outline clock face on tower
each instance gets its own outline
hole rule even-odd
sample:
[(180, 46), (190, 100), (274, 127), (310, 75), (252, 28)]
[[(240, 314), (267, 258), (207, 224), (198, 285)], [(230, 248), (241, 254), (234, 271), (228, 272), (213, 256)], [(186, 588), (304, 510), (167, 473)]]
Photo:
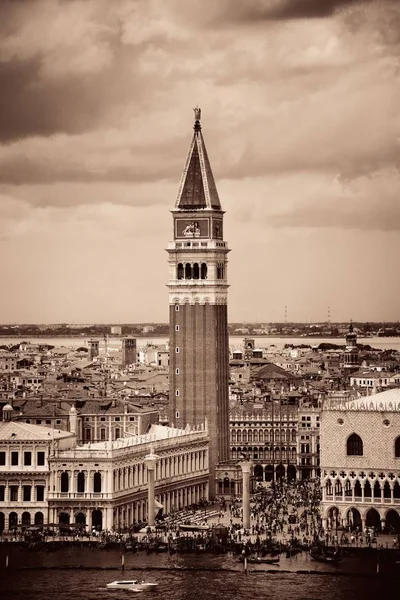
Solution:
[(194, 217), (193, 219), (181, 219), (179, 218), (175, 220), (175, 237), (178, 238), (209, 238), (209, 219), (205, 218), (198, 218)]

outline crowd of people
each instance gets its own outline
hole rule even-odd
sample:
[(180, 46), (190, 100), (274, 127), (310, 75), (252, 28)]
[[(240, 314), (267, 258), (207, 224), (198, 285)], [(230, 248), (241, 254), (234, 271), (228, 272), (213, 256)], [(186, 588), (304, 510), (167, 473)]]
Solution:
[[(319, 480), (291, 481), (280, 479), (267, 485), (259, 483), (251, 498), (250, 507), (250, 528), (243, 529), (243, 515), (242, 498), (238, 496), (215, 498), (211, 500), (203, 500), (199, 503), (179, 510), (174, 510), (167, 514), (159, 514), (156, 528), (147, 528), (145, 523), (134, 523), (124, 530), (114, 531), (90, 531), (86, 528), (41, 530), (13, 531), (7, 536), (1, 536), (3, 542), (7, 538), (11, 541), (40, 539), (45, 542), (54, 539), (83, 539), (88, 538), (99, 543), (123, 543), (135, 539), (142, 541), (144, 532), (149, 539), (157, 537), (167, 541), (183, 535), (179, 528), (183, 525), (205, 530), (195, 535), (205, 539), (214, 535), (211, 530), (217, 525), (225, 528), (225, 547), (231, 547), (236, 544), (255, 544), (289, 550), (297, 548), (308, 548), (317, 543), (321, 543), (330, 546), (369, 546), (380, 543), (378, 532), (371, 527), (362, 532), (357, 528), (329, 528), (324, 531), (320, 511), (321, 489)], [(399, 547), (398, 540), (394, 537), (390, 547)], [(184, 535), (190, 535), (186, 527)]]

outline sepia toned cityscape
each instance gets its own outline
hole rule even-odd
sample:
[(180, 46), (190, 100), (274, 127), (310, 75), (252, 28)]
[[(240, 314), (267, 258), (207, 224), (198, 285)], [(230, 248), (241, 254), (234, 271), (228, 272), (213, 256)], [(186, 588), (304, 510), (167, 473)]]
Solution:
[[(0, 4), (5, 19), (2, 81), (11, 71), (26, 98), (41, 99), (41, 85), (60, 99), (66, 81), (82, 90), (84, 73), (101, 89), (113, 110), (97, 109), (107, 123), (91, 123), (98, 139), (83, 140), (73, 160), (65, 139), (84, 135), (78, 109), (66, 104), (48, 118), (33, 105), (20, 128), (5, 124), (17, 113), (7, 105), (2, 125), (0, 203), (4, 263), (0, 310), (0, 564), (7, 598), (98, 598), (108, 598), (112, 590), (160, 593), (166, 600), (191, 598), (196, 585), (199, 600), (214, 598), (321, 598), (321, 588), (332, 599), (371, 598), (397, 584), (400, 573), (400, 334), (396, 253), (399, 249), (396, 153), (385, 145), (396, 131), (383, 128), (379, 143), (374, 136), (382, 122), (371, 117), (371, 132), (364, 132), (362, 109), (353, 108), (345, 141), (331, 125), (332, 155), (302, 163), (305, 140), (299, 143), (296, 161), (277, 135), (277, 157), (266, 150), (268, 126), (245, 121), (249, 90), (238, 96), (237, 82), (212, 100), (210, 83), (198, 64), (169, 70), (171, 88), (153, 80), (160, 51), (191, 60), (196, 49), (187, 32), (205, 33), (212, 55), (219, 52), (217, 31), (232, 45), (223, 62), (226, 78), (255, 63), (232, 64), (240, 55), (233, 33), (240, 30), (254, 61), (268, 31), (276, 53), (290, 33), (302, 44), (310, 27), (316, 44), (305, 46), (296, 63), (291, 45), (275, 84), (283, 95), (281, 76), (289, 77), (293, 95), (295, 78), (314, 77), (310, 86), (329, 85), (324, 70), (335, 69), (338, 81), (346, 81), (350, 50), (363, 78), (375, 67), (388, 78), (386, 91), (375, 81), (365, 88), (367, 105), (381, 99), (383, 112), (398, 125), (391, 97), (400, 78), (389, 76), (398, 61), (400, 11), (395, 1), (284, 0), (208, 3), (169, 0), (165, 3), (117, 0), (114, 12), (106, 1), (32, 1)], [(125, 68), (136, 52), (142, 57), (137, 82), (148, 83), (136, 89), (139, 120), (129, 121), (129, 136), (138, 131), (138, 148), (124, 148), (120, 138), (127, 109), (121, 87)], [(169, 110), (161, 98), (173, 98), (191, 67), (200, 80)], [(28, 22), (38, 23), (39, 13), (55, 29), (40, 41)], [(72, 45), (64, 39), (69, 24), (82, 53), (78, 69)], [(314, 203), (329, 178), (331, 187), (323, 209)], [(329, 120), (314, 97), (315, 111), (329, 129)], [(265, 84), (259, 72), (240, 76), (245, 80)], [(110, 64), (119, 56), (121, 72), (111, 73)], [(102, 138), (106, 147), (100, 161), (95, 149)], [(244, 140), (248, 126), (248, 146), (238, 144), (236, 126)], [(273, 120), (286, 107), (275, 99)], [(124, 196), (120, 203), (106, 197), (111, 190)], [(267, 95), (254, 98), (256, 115)], [(363, 60), (362, 47), (369, 34), (373, 37)], [(315, 128), (314, 144), (328, 143)], [(69, 64), (62, 83), (56, 70)], [(154, 106), (144, 106), (154, 87)], [(382, 184), (381, 205), (373, 196)], [(365, 134), (371, 155), (363, 155)], [(19, 70), (28, 64), (25, 84)], [(176, 158), (183, 139), (187, 148)], [(53, 147), (58, 166), (49, 159)], [(322, 52), (322, 37), (331, 35)], [(134, 229), (124, 223), (133, 216)]]

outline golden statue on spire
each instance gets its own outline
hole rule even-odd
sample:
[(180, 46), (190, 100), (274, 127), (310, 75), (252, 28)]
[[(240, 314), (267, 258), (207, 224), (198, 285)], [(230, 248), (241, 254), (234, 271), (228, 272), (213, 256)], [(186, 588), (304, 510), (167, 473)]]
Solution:
[(195, 121), (200, 121), (201, 117), (201, 110), (198, 106), (192, 110), (194, 110), (195, 117)]

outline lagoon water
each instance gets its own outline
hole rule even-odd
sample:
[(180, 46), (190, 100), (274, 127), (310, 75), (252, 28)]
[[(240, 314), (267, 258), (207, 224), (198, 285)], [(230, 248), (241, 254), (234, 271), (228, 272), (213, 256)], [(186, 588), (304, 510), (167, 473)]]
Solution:
[[(366, 560), (359, 557), (347, 557), (340, 566), (327, 565), (313, 562), (306, 554), (290, 559), (281, 558), (281, 566), (263, 570), (257, 566), (246, 575), (234, 556), (202, 555), (163, 555), (127, 554), (125, 560), (125, 572), (119, 569), (121, 559), (118, 551), (83, 550), (67, 548), (54, 552), (29, 552), (15, 548), (11, 552), (9, 569), (4, 569), (4, 553), (1, 551), (0, 596), (2, 600), (95, 600), (124, 599), (132, 596), (132, 592), (122, 590), (112, 591), (106, 589), (106, 584), (117, 579), (144, 579), (159, 583), (157, 591), (143, 594), (145, 598), (156, 600), (306, 600), (375, 600), (379, 594), (396, 590), (400, 580), (383, 574), (377, 579), (375, 572), (375, 557)], [(314, 573), (296, 573), (313, 569)]]
[[(285, 344), (317, 346), (322, 343), (330, 343), (340, 345), (344, 347), (345, 342), (343, 338), (296, 337), (273, 337), (267, 336), (259, 337), (247, 336), (255, 340), (255, 344), (257, 348), (266, 348), (274, 346), (278, 349), (283, 348)], [(16, 337), (0, 337), (0, 345), (14, 345), (23, 341), (75, 348), (87, 345), (87, 341), (93, 338), (86, 336), (62, 337)], [(368, 337), (364, 338), (360, 337), (358, 343), (368, 345), (376, 349), (392, 349), (400, 351), (400, 337)], [(164, 344), (168, 341), (168, 337), (142, 337), (136, 336), (137, 342), (139, 347), (143, 347), (149, 344), (159, 345)], [(123, 338), (108, 336), (107, 345), (110, 350), (117, 350), (121, 348)], [(230, 336), (229, 340), (231, 349), (241, 349), (243, 344), (243, 340), (245, 336)], [(104, 350), (105, 344), (104, 339), (100, 336), (93, 336), (94, 339), (100, 339), (100, 351)]]

